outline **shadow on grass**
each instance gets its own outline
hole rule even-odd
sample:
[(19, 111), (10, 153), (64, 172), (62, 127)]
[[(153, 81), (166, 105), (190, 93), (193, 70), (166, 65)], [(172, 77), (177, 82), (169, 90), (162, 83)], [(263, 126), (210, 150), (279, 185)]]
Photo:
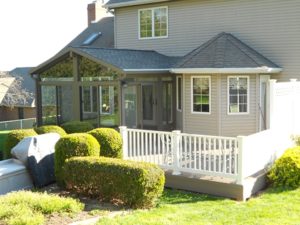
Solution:
[(223, 201), (225, 198), (213, 196), (205, 194), (189, 192), (187, 191), (177, 190), (166, 188), (165, 187), (163, 194), (160, 199), (159, 204), (159, 205), (164, 204), (176, 204), (193, 203), (207, 201)]

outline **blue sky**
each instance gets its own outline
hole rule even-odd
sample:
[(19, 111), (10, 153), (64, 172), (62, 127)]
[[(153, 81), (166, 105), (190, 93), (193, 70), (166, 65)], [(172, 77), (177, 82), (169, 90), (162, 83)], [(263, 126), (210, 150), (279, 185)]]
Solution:
[(50, 58), (69, 42), (87, 26), (87, 4), (94, 0), (0, 0), (0, 71), (10, 70), (16, 67), (35, 66)]

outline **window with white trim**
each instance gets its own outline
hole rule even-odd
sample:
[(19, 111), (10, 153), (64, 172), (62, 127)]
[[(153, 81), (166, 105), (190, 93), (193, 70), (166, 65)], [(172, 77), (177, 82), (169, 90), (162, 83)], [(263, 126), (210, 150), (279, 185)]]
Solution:
[(210, 99), (211, 85), (211, 81), (210, 77), (202, 77), (198, 76), (200, 77), (192, 77), (192, 112), (197, 113), (210, 113)]
[(168, 35), (168, 8), (166, 7), (158, 7), (160, 8), (155, 8), (143, 9), (139, 10), (139, 37), (140, 39), (151, 38), (156, 38), (167, 37)]
[(82, 101), (83, 99), (82, 105), (84, 114), (85, 113), (92, 113), (97, 112), (97, 87), (88, 86), (84, 86), (83, 88), (82, 86)]
[(182, 110), (182, 77), (178, 77), (180, 76), (176, 77), (176, 88), (177, 104), (176, 104), (177, 106), (177, 110), (180, 111)]
[[(99, 86), (99, 96), (100, 114), (112, 114), (114, 111), (114, 87), (112, 86)], [(82, 88), (82, 100), (83, 113), (97, 113), (97, 87), (93, 86), (85, 86), (83, 87)]]
[(228, 113), (231, 114), (247, 114), (249, 111), (249, 77), (245, 76), (232, 76), (228, 77)]

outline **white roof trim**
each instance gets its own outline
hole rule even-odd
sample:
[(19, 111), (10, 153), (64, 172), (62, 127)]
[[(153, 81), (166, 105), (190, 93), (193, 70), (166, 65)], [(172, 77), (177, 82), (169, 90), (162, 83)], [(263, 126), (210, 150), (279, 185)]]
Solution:
[(147, 73), (147, 72), (151, 73), (166, 72), (170, 72), (170, 69), (124, 69), (122, 70), (126, 73)]
[(197, 73), (200, 74), (217, 73), (221, 73), (240, 74), (249, 74), (254, 73), (252, 74), (263, 73), (278, 73), (282, 72), (282, 68), (259, 67), (258, 67), (256, 68), (178, 68), (174, 68), (170, 70), (171, 73), (182, 74), (193, 74)]
[(170, 1), (168, 0), (135, 0), (133, 1), (121, 3), (108, 4), (104, 5), (105, 8), (110, 9), (122, 7), (128, 6), (139, 5), (152, 3), (161, 2)]

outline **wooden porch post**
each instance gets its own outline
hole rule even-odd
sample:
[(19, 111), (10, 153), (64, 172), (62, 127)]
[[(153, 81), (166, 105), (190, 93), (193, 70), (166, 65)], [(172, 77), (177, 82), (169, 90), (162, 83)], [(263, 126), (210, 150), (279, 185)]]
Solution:
[(73, 77), (74, 81), (72, 87), (72, 94), (73, 92), (72, 101), (72, 117), (70, 117), (74, 120), (80, 120), (81, 115), (80, 108), (81, 103), (80, 94), (79, 79), (80, 81), (79, 68), (79, 60), (77, 55), (76, 54), (72, 54), (73, 60)]

